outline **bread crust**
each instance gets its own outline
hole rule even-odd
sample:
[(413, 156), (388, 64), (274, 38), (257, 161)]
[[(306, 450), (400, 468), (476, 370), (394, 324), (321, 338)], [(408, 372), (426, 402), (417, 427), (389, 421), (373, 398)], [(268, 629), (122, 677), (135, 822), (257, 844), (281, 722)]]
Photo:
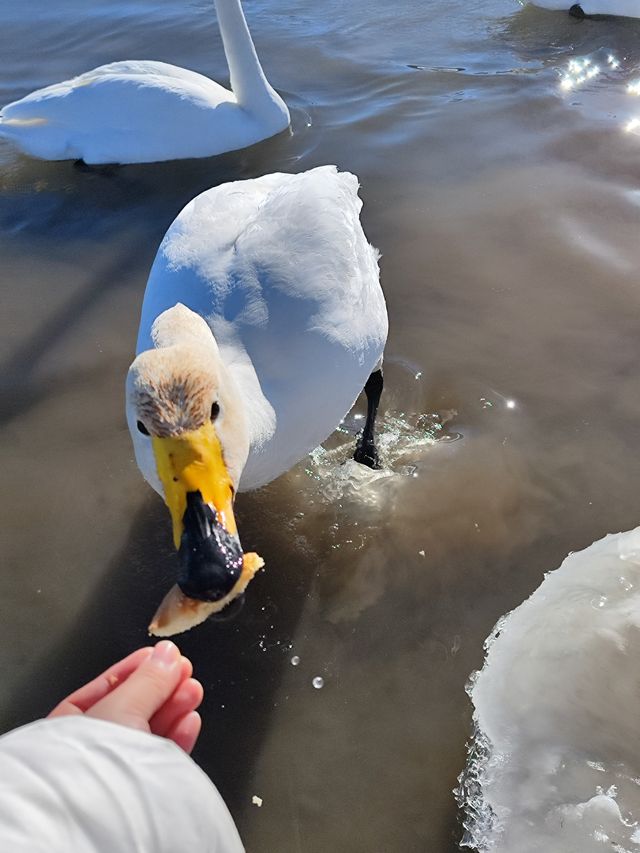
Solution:
[(238, 580), (230, 592), (221, 599), (215, 602), (210, 602), (193, 599), (185, 595), (177, 585), (172, 588), (162, 601), (151, 622), (148, 629), (150, 636), (166, 637), (185, 632), (203, 622), (211, 615), (224, 609), (228, 604), (245, 591), (249, 583), (255, 575), (264, 565), (264, 560), (257, 554), (252, 552), (243, 554), (243, 568)]

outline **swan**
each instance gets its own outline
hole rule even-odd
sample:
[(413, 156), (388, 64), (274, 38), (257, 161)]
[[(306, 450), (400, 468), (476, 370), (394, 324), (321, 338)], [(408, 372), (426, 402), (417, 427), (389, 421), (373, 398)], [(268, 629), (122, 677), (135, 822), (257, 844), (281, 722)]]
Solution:
[(640, 527), (628, 531), (609, 535), (581, 551), (570, 554), (558, 569), (548, 573), (532, 596), (499, 622), (485, 645), (486, 659), (482, 670), (471, 679), (469, 692), (475, 708), (474, 721), (478, 734), (462, 784), (466, 810), (467, 847), (493, 853), (540, 853), (598, 853), (604, 850), (628, 851), (638, 848), (640, 808), (640, 742), (638, 738), (640, 695), (638, 688), (640, 649)]
[(378, 253), (368, 242), (361, 226), (357, 177), (324, 165), (300, 174), (276, 174), (224, 184), (195, 197), (180, 213), (164, 236), (151, 270), (143, 300), (135, 357), (126, 380), (126, 416), (139, 469), (169, 507), (181, 569), (179, 588), (191, 601), (226, 602), (237, 593), (243, 555), (232, 510), (236, 492), (261, 487), (287, 470), (333, 433), (364, 387), (368, 403), (367, 421), (356, 448), (356, 460), (377, 468), (373, 425), (382, 389), (381, 363), (388, 327), (386, 306), (379, 280)]
[(72, 79), (36, 91), (0, 110), (0, 136), (9, 140), (28, 155), (47, 160), (79, 159), (90, 165), (142, 163), (211, 156), (246, 147), (284, 131), (290, 124), (289, 112), (284, 102), (267, 81), (257, 56), (239, 0), (214, 0), (230, 74), (231, 92), (201, 74), (158, 61), (121, 61), (101, 66)]
[(546, 9), (568, 11), (573, 17), (582, 18), (595, 15), (608, 16), (616, 16), (636, 18), (640, 17), (640, 0), (580, 0), (580, 3), (574, 3), (569, 0), (529, 0), (534, 5)]

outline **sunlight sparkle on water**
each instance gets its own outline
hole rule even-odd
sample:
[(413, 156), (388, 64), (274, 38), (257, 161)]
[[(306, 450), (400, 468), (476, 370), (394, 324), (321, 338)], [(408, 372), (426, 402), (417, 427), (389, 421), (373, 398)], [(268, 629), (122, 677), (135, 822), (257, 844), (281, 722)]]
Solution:
[[(601, 73), (601, 69), (597, 64), (593, 64), (591, 59), (587, 57), (583, 59), (576, 59), (570, 60), (564, 73), (561, 77), (560, 84), (560, 88), (565, 91), (569, 91), (595, 78)], [(611, 68), (616, 68), (619, 63), (612, 56), (608, 56), (607, 62)]]
[(317, 689), (321, 689), (324, 685), (324, 679), (320, 676), (315, 676), (312, 682), (313, 686), (313, 687)]

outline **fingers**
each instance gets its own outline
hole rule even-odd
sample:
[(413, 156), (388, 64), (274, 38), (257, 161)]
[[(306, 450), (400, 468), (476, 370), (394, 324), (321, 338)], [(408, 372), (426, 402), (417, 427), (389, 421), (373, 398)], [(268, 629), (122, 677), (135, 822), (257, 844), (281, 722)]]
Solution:
[(134, 652), (112, 666), (99, 676), (72, 693), (56, 706), (48, 716), (53, 717), (83, 713), (106, 696), (131, 675), (152, 653), (152, 648), (146, 647)]
[(200, 716), (197, 711), (193, 711), (176, 721), (166, 735), (167, 738), (173, 741), (186, 752), (190, 754), (194, 747), (200, 732), (202, 721)]
[(174, 693), (152, 718), (150, 722), (151, 732), (157, 735), (166, 737), (171, 728), (182, 718), (201, 705), (204, 693), (202, 685), (197, 680), (190, 678), (181, 683)]
[(149, 730), (149, 722), (173, 694), (182, 678), (183, 660), (177, 647), (171, 641), (161, 641), (154, 647), (152, 652), (127, 679), (88, 710), (87, 715), (143, 729)]
[(167, 640), (152, 648), (141, 648), (115, 664), (98, 677), (68, 696), (50, 713), (49, 717), (87, 713), (87, 715), (147, 730), (172, 740), (189, 754), (192, 750), (201, 730), (201, 717), (195, 710), (203, 700), (203, 686), (191, 677), (193, 669), (191, 662), (180, 654), (176, 646)]
[(65, 699), (54, 708), (46, 717), (51, 718), (62, 716), (82, 715), (84, 712), (68, 699)]
[(193, 667), (191, 661), (182, 655), (181, 660), (182, 664), (181, 677), (181, 681), (185, 680), (191, 677), (193, 671)]

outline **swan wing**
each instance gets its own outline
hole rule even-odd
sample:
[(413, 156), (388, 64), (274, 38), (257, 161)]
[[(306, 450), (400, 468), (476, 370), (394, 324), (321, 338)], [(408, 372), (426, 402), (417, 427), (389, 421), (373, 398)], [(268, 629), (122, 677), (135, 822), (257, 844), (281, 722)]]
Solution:
[(238, 120), (243, 118), (232, 93), (200, 74), (161, 62), (143, 61), (125, 61), (102, 66), (72, 79), (36, 91), (6, 106), (0, 113), (0, 135), (9, 138), (25, 151), (34, 156), (52, 160), (82, 158), (88, 163), (127, 162), (146, 162), (183, 157), (207, 156), (216, 153), (216, 142), (223, 151)]

